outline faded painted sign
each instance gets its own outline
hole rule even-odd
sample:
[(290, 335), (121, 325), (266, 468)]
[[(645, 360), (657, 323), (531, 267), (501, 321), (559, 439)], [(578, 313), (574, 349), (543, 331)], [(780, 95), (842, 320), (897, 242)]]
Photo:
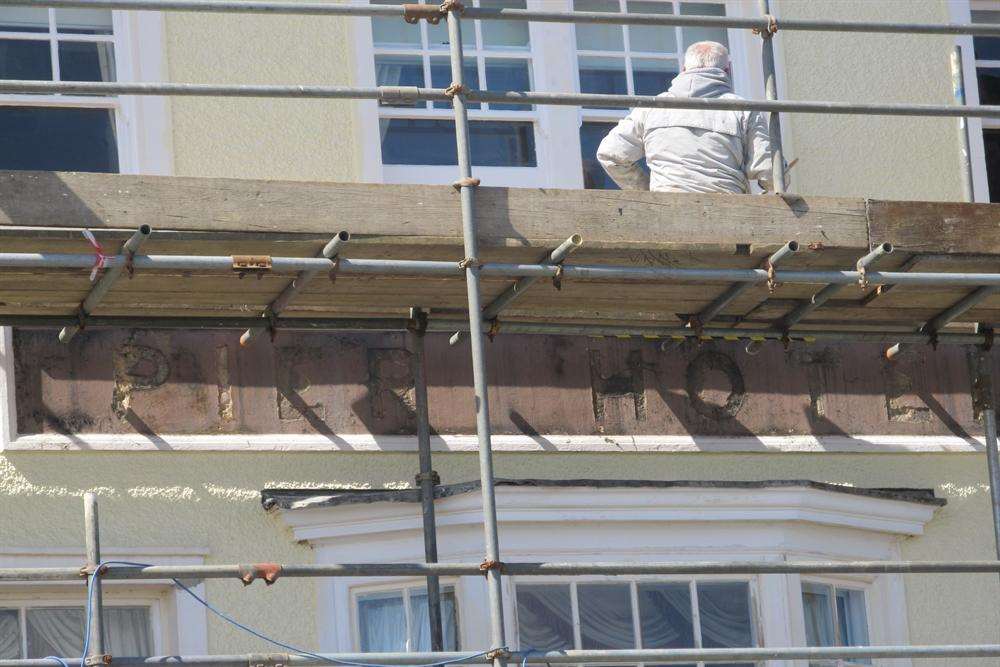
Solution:
[[(675, 434), (716, 435), (855, 434), (968, 435), (982, 430), (976, 421), (984, 400), (979, 361), (962, 348), (918, 349), (894, 363), (885, 362), (879, 345), (767, 345), (752, 356), (739, 343), (684, 343), (662, 347), (657, 340), (502, 335), (487, 346), (492, 420), (497, 434)], [(16, 330), (15, 345), (18, 422), (19, 432), (187, 434), (235, 433), (406, 434), (415, 432), (412, 360), (404, 334), (286, 334), (241, 349), (233, 332), (195, 333), (153, 331), (85, 332), (68, 345), (59, 344), (53, 331)], [(445, 336), (426, 336), (431, 426), (438, 433), (470, 433), (475, 431), (468, 350), (449, 347)]]

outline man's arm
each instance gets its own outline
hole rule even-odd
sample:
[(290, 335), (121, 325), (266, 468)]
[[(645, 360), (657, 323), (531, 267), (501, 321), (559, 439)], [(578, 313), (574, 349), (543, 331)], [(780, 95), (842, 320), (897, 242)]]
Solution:
[[(749, 115), (746, 127), (744, 168), (748, 181), (756, 180), (763, 189), (773, 191), (772, 156), (768, 126), (769, 119), (767, 114), (753, 110)], [(784, 172), (784, 184), (787, 189), (789, 182), (786, 168)]]
[(629, 115), (618, 123), (600, 143), (597, 153), (597, 159), (608, 174), (623, 190), (649, 190), (649, 175), (637, 164), (645, 155), (643, 141), (643, 122), (645, 115), (644, 109), (634, 109)]

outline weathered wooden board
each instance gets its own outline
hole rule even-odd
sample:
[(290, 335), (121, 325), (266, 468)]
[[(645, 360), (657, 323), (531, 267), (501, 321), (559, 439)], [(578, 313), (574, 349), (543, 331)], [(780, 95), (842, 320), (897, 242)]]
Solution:
[[(872, 242), (892, 241), (898, 250), (878, 263), (883, 270), (1000, 272), (1000, 206), (950, 203), (868, 201), (857, 198), (789, 197), (494, 188), (481, 187), (475, 193), (483, 261), (537, 262), (568, 236), (580, 233), (585, 243), (567, 263), (681, 267), (752, 268), (790, 239), (800, 242), (800, 252), (784, 261), (780, 269), (850, 269)], [(354, 235), (342, 254), (349, 257), (459, 261), (463, 256), (458, 196), (452, 187), (291, 182), (44, 172), (0, 172), (0, 248), (4, 252), (92, 252), (80, 229), (91, 228), (109, 253), (141, 223), (155, 229), (142, 251), (149, 254), (315, 256), (329, 238), (343, 228)], [(560, 292), (543, 280), (506, 311), (505, 317), (586, 322), (658, 322), (673, 325), (704, 309), (728, 284), (565, 281)], [(132, 279), (121, 279), (94, 314), (244, 316), (261, 312), (286, 286), (290, 275), (267, 274), (260, 279), (200, 271), (139, 271)], [(285, 310), (288, 317), (403, 315), (417, 305), (439, 314), (462, 315), (467, 305), (463, 278), (338, 275), (334, 281), (320, 275)], [(828, 304), (808, 316), (802, 326), (914, 328), (960, 299), (971, 289), (894, 288), (874, 298), (873, 289), (847, 285)], [(91, 287), (88, 270), (0, 270), (0, 314), (72, 314)], [(784, 284), (771, 293), (764, 284), (749, 288), (723, 310), (717, 322), (774, 323), (823, 287)], [(1000, 319), (1000, 294), (967, 313), (959, 322)], [(513, 281), (488, 277), (483, 280), (484, 304), (499, 295)]]

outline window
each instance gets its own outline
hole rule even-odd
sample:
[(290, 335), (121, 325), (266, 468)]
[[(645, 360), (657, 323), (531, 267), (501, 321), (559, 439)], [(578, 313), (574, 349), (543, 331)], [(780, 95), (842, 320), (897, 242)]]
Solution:
[[(119, 170), (118, 132), (120, 105), (116, 98), (88, 96), (1, 95), (0, 100), (0, 169), (62, 170), (114, 172)], [(48, 9), (4, 6), (0, 10), (0, 78), (19, 80), (86, 81), (116, 81), (114, 34), (111, 10)]]
[[(83, 605), (56, 604), (15, 606), (0, 602), (0, 659), (44, 658), (48, 656), (73, 657), (82, 655), (84, 639), (85, 614)], [(107, 606), (104, 617), (109, 651), (112, 655), (141, 656), (153, 654), (152, 614), (150, 606)]]
[[(818, 647), (843, 646), (869, 646), (869, 637), (865, 593), (861, 590), (837, 587), (831, 585), (802, 581), (802, 595), (807, 645)], [(833, 667), (837, 665), (871, 665), (871, 660), (860, 659), (851, 661), (824, 661), (811, 663), (812, 667)]]
[[(426, 588), (414, 587), (356, 593), (357, 643), (359, 650), (366, 652), (409, 651), (431, 651)], [(459, 651), (457, 610), (454, 588), (449, 586), (441, 586), (443, 640), (445, 651)]]
[[(705, 40), (716, 41), (728, 46), (727, 30), (719, 28), (597, 25), (575, 25), (579, 88), (581, 93), (657, 95), (669, 88), (670, 81), (680, 72), (684, 53), (689, 44)], [(606, 175), (595, 158), (599, 142), (626, 112), (619, 110), (583, 108), (580, 134), (584, 188), (618, 189), (617, 185)], [(671, 0), (574, 0), (574, 9), (580, 11), (703, 15), (724, 16), (727, 12), (724, 4), (708, 2), (679, 2)]]
[[(410, 25), (397, 18), (372, 18), (371, 27), (376, 86), (408, 86), (445, 88), (452, 83), (447, 28), (444, 20), (435, 26), (424, 21)], [(413, 104), (379, 104), (379, 129), (382, 163), (386, 165), (457, 165), (453, 115), (450, 103), (421, 101)], [(463, 25), (464, 79), (469, 87), (496, 90), (530, 90), (532, 86), (532, 61), (529, 31), (526, 22), (468, 21)], [(471, 104), (469, 108), (472, 162), (476, 166), (515, 167), (534, 167), (537, 163), (535, 147), (535, 111), (524, 107), (500, 104)], [(525, 0), (474, 0), (475, 6), (490, 8), (506, 7), (525, 8)], [(402, 4), (402, 0), (372, 0), (372, 4)]]
[[(1000, 104), (1000, 37), (975, 36), (973, 39), (979, 97), (979, 103), (983, 105), (993, 105)], [(992, 118), (982, 118), (984, 149), (990, 202), (1000, 202), (1000, 119)], [(972, 21), (978, 23), (1000, 23), (1000, 3), (976, 3), (973, 7), (996, 7), (996, 9), (972, 9), (971, 14)]]
[[(545, 651), (574, 649), (595, 650), (642, 648), (656, 649), (677, 648), (731, 648), (755, 646), (755, 638), (749, 582), (743, 581), (660, 581), (638, 580), (623, 582), (619, 579), (614, 581), (581, 581), (569, 583), (516, 584), (517, 627), (521, 650)], [(748, 664), (732, 664), (728, 667), (752, 667)]]

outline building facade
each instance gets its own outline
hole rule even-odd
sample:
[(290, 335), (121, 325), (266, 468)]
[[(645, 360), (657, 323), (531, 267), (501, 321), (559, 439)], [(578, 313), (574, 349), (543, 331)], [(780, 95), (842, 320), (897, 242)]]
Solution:
[[(489, 348), (497, 475), (513, 481), (499, 487), (502, 555), (508, 560), (989, 559), (994, 553), (975, 366), (961, 349), (917, 354), (891, 367), (875, 345), (766, 348), (755, 356), (730, 343), (662, 348), (653, 341), (499, 337)], [(82, 557), (81, 493), (100, 493), (105, 557), (159, 563), (414, 561), (423, 559), (418, 507), (406, 493), (416, 471), (412, 384), (405, 338), (397, 334), (286, 336), (242, 350), (230, 333), (89, 332), (63, 347), (51, 331), (0, 331), (0, 497), (0, 565), (76, 565)], [(430, 103), (401, 107), (373, 102), (0, 95), (0, 167), (236, 178), (442, 184), (456, 178), (450, 110)], [(508, 637), (520, 649), (690, 646), (990, 643), (998, 638), (997, 580), (989, 575), (882, 575), (855, 577), (760, 577), (507, 580)], [(2, 8), (0, 17), (0, 79), (442, 86), (448, 83), (443, 27), (370, 19)], [(685, 45), (704, 38), (725, 41), (733, 52), (735, 89), (748, 98), (763, 98), (758, 37), (742, 31), (471, 22), (466, 78), (487, 88), (652, 94), (667, 85)], [(961, 199), (959, 143), (955, 119), (798, 115), (781, 118), (794, 193), (924, 200)], [(962, 45), (969, 103), (993, 103), (995, 39), (778, 31), (779, 93), (786, 99), (952, 103), (949, 53)], [(270, 587), (215, 580), (195, 584), (212, 603), (286, 643), (321, 651), (428, 648), (422, 581), (285, 579)], [(483, 108), (472, 109), (474, 172), (488, 185), (554, 188), (607, 187), (592, 158), (597, 143), (619, 112), (568, 107)], [(468, 561), (482, 557), (477, 492), (464, 484), (478, 479), (467, 354), (431, 336), (428, 367), (436, 470), (451, 491), (438, 507), (442, 559)], [(107, 584), (113, 654), (235, 653), (270, 649), (219, 620), (165, 581)], [(0, 586), (0, 658), (71, 653), (82, 624), (82, 585)], [(976, 0), (924, 1), (771, 0), (777, 17), (937, 22), (997, 21), (1000, 3)], [(484, 6), (753, 16), (757, 3), (739, 0), (474, 0)], [(460, 650), (489, 646), (483, 581), (445, 581), (446, 641)], [(976, 200), (998, 199), (996, 127), (972, 120), (970, 134)], [(391, 490), (359, 503), (359, 489)]]

